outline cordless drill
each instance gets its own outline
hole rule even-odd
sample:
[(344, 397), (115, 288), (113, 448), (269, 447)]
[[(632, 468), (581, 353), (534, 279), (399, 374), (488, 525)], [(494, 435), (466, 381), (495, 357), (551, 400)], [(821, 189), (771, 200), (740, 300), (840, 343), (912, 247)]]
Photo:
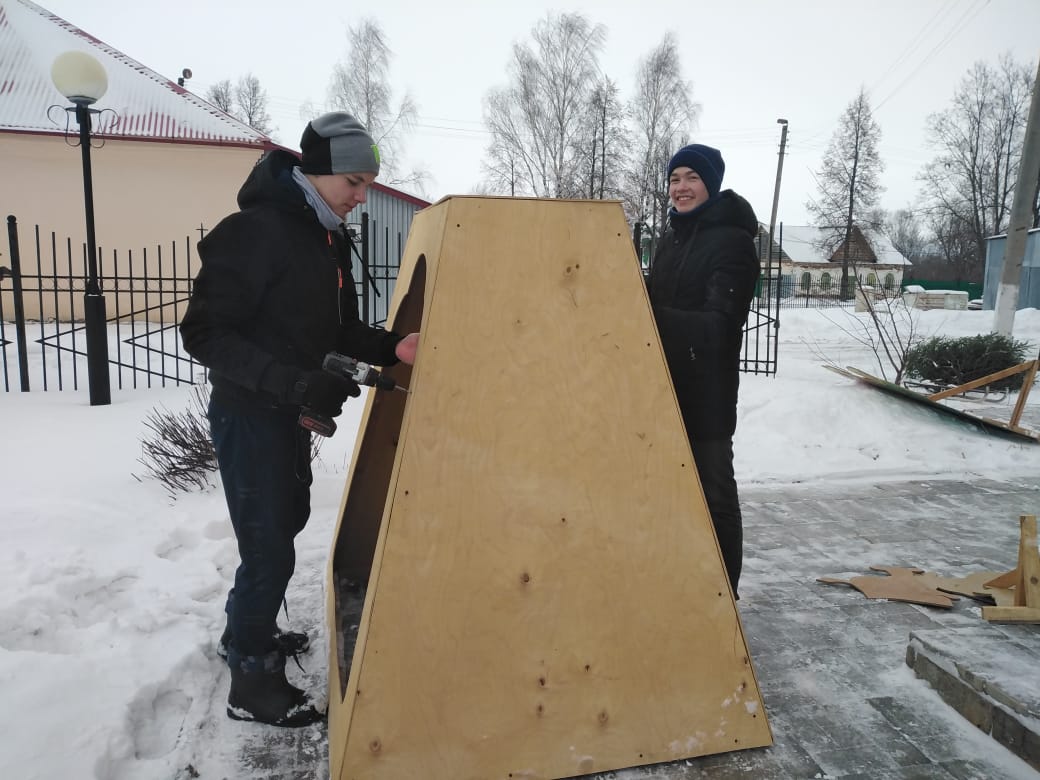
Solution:
[[(407, 392), (405, 388), (398, 385), (389, 377), (383, 375), (370, 365), (351, 357), (330, 351), (324, 358), (322, 368), (329, 373), (350, 379), (359, 385), (373, 387), (380, 390), (399, 390)], [(298, 421), (300, 426), (317, 434), (328, 437), (333, 435), (337, 427), (333, 419), (308, 408), (303, 408)]]

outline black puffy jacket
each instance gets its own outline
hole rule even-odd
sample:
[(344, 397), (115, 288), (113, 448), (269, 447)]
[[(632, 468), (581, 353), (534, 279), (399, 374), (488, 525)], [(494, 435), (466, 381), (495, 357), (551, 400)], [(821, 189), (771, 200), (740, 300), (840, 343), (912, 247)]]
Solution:
[(735, 431), (740, 352), (743, 329), (759, 275), (759, 264), (755, 241), (759, 224), (749, 203), (731, 190), (725, 190), (713, 201), (690, 215), (675, 214), (657, 249), (648, 282), (649, 295), (684, 422), (691, 440), (729, 439)]
[(287, 151), (275, 150), (264, 156), (248, 176), (237, 197), (240, 210), (223, 219), (197, 246), (201, 265), (180, 331), (186, 351), (208, 368), (214, 396), (226, 403), (272, 406), (284, 401), (286, 379), (320, 367), (325, 354), (334, 350), (375, 365), (386, 366), (397, 362), (394, 350), (400, 335), (364, 324), (359, 317), (355, 285), (350, 268), (348, 238), (340, 231), (328, 231), (321, 225), (291, 173), (298, 160)]

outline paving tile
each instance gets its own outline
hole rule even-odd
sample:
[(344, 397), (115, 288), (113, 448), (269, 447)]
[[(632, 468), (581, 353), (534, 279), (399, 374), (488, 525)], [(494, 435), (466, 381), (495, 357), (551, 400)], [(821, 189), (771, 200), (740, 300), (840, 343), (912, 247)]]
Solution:
[[(1003, 673), (1023, 675), (1020, 666), (1002, 665), (997, 652), (986, 665), (969, 653), (959, 688), (944, 679), (944, 663), (922, 659), (935, 668), (920, 678), (906, 665), (911, 633), (939, 642), (945, 631), (969, 648), (1000, 642), (1040, 669), (1040, 627), (991, 625), (982, 620), (978, 605), (965, 598), (948, 610), (867, 598), (852, 588), (817, 584), (817, 576), (867, 574), (870, 564), (918, 566), (951, 577), (981, 570), (1004, 571), (1014, 566), (1017, 555), (1019, 514), (1040, 510), (1040, 478), (1007, 481), (949, 482), (934, 480), (881, 484), (825, 484), (741, 487), (747, 552), (738, 608), (774, 738), (774, 746), (593, 775), (595, 779), (742, 780), (1040, 780), (1040, 774), (998, 741), (1015, 743), (1030, 756), (1040, 748), (1022, 718), (989, 717), (996, 739), (979, 730), (941, 698), (939, 688), (967, 699), (980, 687), (997, 686)], [(261, 780), (326, 780), (327, 745), (324, 727), (312, 727), (309, 736), (274, 730), (262, 737), (263, 747), (242, 758), (242, 778)], [(1014, 714), (1016, 701), (1028, 710), (1028, 691), (1014, 694), (1002, 706)]]

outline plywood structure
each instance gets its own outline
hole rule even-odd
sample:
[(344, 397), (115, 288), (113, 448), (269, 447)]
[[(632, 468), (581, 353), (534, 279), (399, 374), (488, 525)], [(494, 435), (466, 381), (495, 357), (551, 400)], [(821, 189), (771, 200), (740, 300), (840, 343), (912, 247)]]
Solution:
[[(386, 371), (410, 393), (370, 393), (342, 505), (329, 573), (330, 673), (329, 750), (333, 779), (559, 778), (768, 745), (771, 736), (744, 635), (701, 491), (622, 209), (617, 202), (452, 197), (418, 213), (410, 231), (389, 323), (396, 332), (422, 329), (417, 362)], [(356, 646), (349, 648), (339, 588), (368, 580)]]

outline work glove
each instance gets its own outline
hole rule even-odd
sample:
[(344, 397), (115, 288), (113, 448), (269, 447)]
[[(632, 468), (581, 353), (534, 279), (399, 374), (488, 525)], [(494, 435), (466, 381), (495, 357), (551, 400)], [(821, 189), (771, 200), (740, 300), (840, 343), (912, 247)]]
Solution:
[(356, 397), (360, 395), (360, 387), (350, 378), (321, 371), (302, 372), (298, 369), (273, 362), (264, 373), (259, 384), (259, 389), (273, 397), (280, 404), (309, 407), (326, 416), (334, 416), (341, 412), (342, 403), (349, 397)]
[(300, 395), (301, 405), (327, 416), (333, 417), (342, 413), (342, 404), (347, 398), (360, 396), (360, 386), (350, 378), (321, 371), (312, 371), (304, 374), (295, 384), (294, 393)]

